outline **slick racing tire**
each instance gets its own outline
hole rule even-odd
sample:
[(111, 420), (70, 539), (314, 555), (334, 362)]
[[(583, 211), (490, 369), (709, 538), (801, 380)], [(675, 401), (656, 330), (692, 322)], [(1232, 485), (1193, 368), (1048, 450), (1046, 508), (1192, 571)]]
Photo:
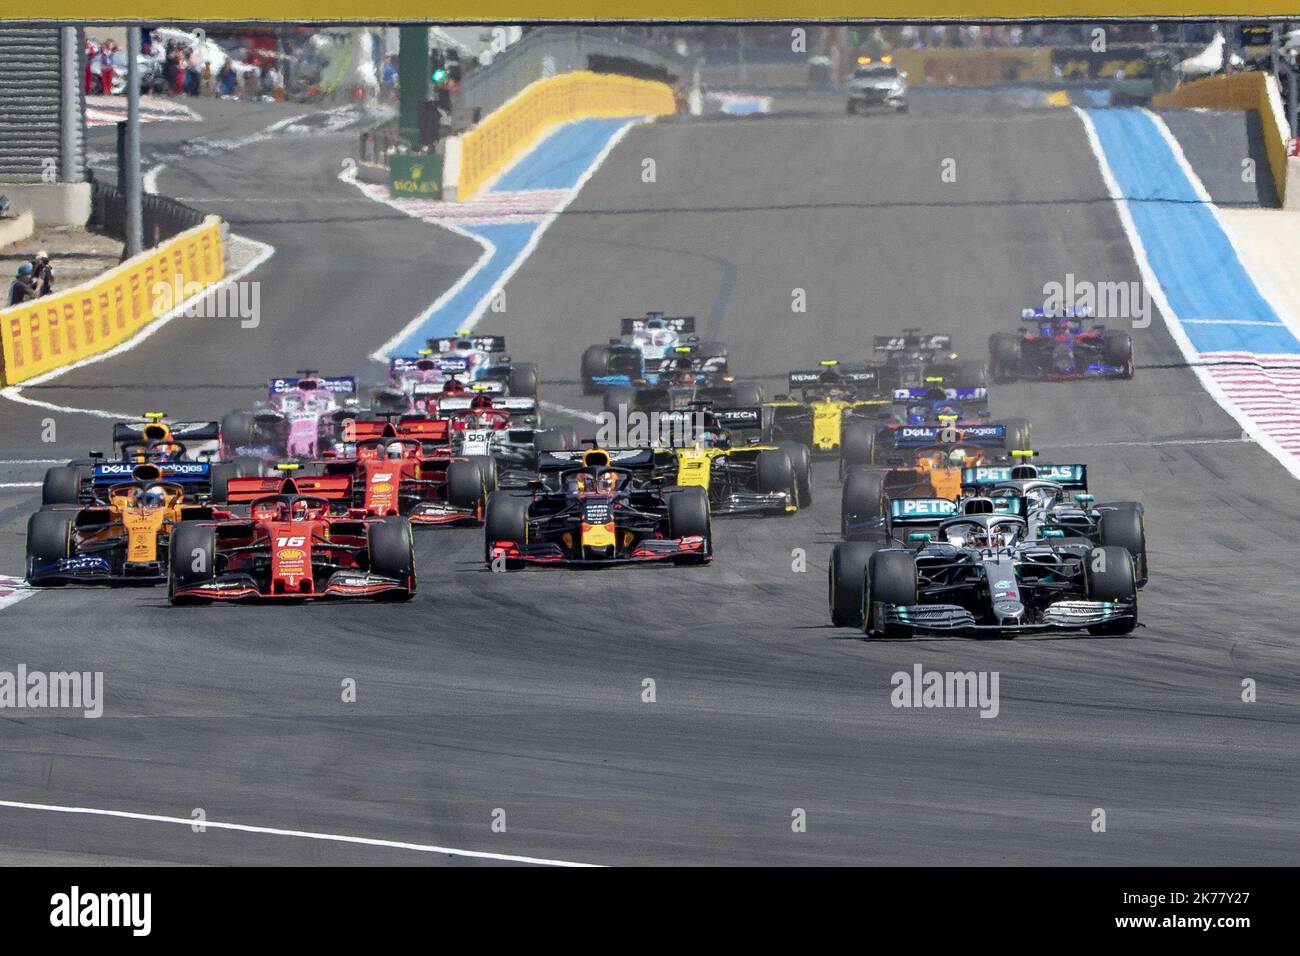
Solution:
[(1134, 373), (1132, 341), (1129, 332), (1107, 331), (1103, 351), (1103, 359), (1106, 364), (1121, 367), (1123, 371), (1122, 378), (1131, 379)]
[(666, 495), (668, 501), (669, 535), (674, 538), (683, 538), (689, 536), (701, 536), (704, 540), (704, 548), (701, 553), (675, 558), (676, 564), (703, 564), (712, 554), (711, 524), (707, 491), (700, 487), (680, 487)]
[[(522, 547), (528, 540), (528, 517), (531, 495), (515, 494), (502, 490), (493, 492), (488, 498), (485, 516), (485, 562), (491, 563), (491, 549), (497, 541), (511, 541)], [(524, 565), (520, 561), (506, 560), (505, 564), (506, 570), (514, 570)]]
[(447, 497), (450, 504), (458, 508), (471, 509), (477, 514), (482, 513), (487, 491), (484, 472), (480, 464), (473, 459), (451, 461), (446, 470), (447, 490)]
[(874, 619), (874, 608), (876, 603), (900, 605), (913, 605), (917, 603), (916, 565), (912, 552), (900, 549), (887, 549), (874, 552), (868, 562), (867, 569), (865, 620), (862, 627), (866, 634), (891, 638), (911, 637), (912, 627), (896, 624), (882, 625)]
[(71, 556), (71, 548), (73, 525), (73, 515), (66, 511), (38, 511), (30, 516), (27, 527), (26, 550), (27, 581), (34, 586), (62, 586), (64, 579), (33, 579), (33, 568), (42, 567)]
[(849, 472), (842, 489), (841, 513), (842, 535), (845, 541), (864, 540), (867, 535), (860, 529), (850, 530), (851, 525), (880, 516), (882, 512), (884, 472), (857, 469)]
[(482, 476), (482, 485), (486, 493), (490, 493), (498, 488), (498, 468), (496, 460), (492, 456), (482, 455), (468, 456), (468, 460), (477, 465)]
[(1032, 450), (1032, 429), (1028, 420), (1017, 418), (1003, 420), (1005, 431), (1005, 447), (1009, 450)]
[(255, 418), (250, 412), (237, 410), (229, 413), (222, 418), (220, 436), (223, 455), (236, 448), (256, 444), (254, 435), (255, 427)]
[[(1087, 599), (1094, 601), (1121, 602), (1132, 603), (1136, 609), (1137, 597), (1137, 584), (1133, 559), (1127, 548), (1114, 546), (1103, 546), (1084, 556)], [(1088, 627), (1089, 632), (1095, 635), (1121, 635), (1131, 633), (1136, 625), (1136, 613), (1132, 619)]]
[(48, 469), (42, 484), (42, 505), (67, 504), (77, 504), (80, 500), (80, 489), (83, 478), (89, 478), (93, 472), (86, 466), (68, 465)]
[(168, 549), (169, 572), (168, 577), (168, 596), (173, 605), (205, 604), (211, 602), (207, 599), (176, 594), (178, 590), (202, 584), (215, 579), (216, 531), (214, 527), (196, 522), (184, 521), (175, 526), (170, 537)]
[(631, 388), (620, 386), (612, 386), (607, 389), (603, 397), (603, 407), (605, 412), (615, 416), (619, 415), (620, 405), (625, 408), (624, 415), (634, 410), (636, 406), (636, 398), (635, 391)]
[(1147, 549), (1143, 512), (1139, 504), (1126, 502), (1118, 504), (1115, 510), (1103, 511), (1100, 522), (1100, 544), (1105, 547), (1113, 546), (1125, 548), (1133, 559), (1137, 587), (1141, 588), (1146, 584), (1149, 577)]
[(795, 493), (795, 473), (794, 466), (787, 451), (783, 448), (759, 451), (756, 462), (758, 489), (761, 493)]
[(580, 375), (583, 395), (590, 395), (596, 394), (602, 390), (592, 379), (609, 374), (609, 349), (604, 346), (590, 346), (582, 355)]
[(985, 363), (977, 360), (962, 360), (957, 365), (954, 373), (955, 379), (951, 387), (958, 388), (979, 388), (987, 386), (987, 376)]
[(812, 459), (810, 449), (802, 443), (787, 441), (781, 441), (776, 444), (787, 453), (792, 465), (797, 507), (803, 509), (811, 506), (813, 500), (812, 481)]
[(534, 449), (539, 453), (569, 450), (571, 446), (568, 430), (560, 428), (548, 428), (534, 431)]
[(864, 542), (842, 542), (833, 547), (828, 573), (829, 604), (833, 626), (859, 628), (863, 626), (865, 604), (866, 568), (874, 547)]
[(507, 385), (509, 395), (516, 396), (531, 397), (536, 401), (540, 401), (540, 378), (536, 365), (531, 363), (523, 363), (511, 366)]
[(367, 524), (367, 537), (370, 571), (374, 574), (395, 579), (405, 583), (406, 587), (400, 591), (390, 591), (377, 596), (380, 600), (395, 601), (407, 601), (414, 596), (416, 588), (415, 556), (411, 523), (406, 517), (394, 516)]
[(841, 437), (841, 476), (856, 466), (873, 464), (875, 460), (876, 438), (876, 424), (870, 421), (850, 420), (845, 422)]
[(989, 340), (990, 359), (989, 368), (994, 383), (1007, 383), (1015, 381), (1018, 377), (1021, 361), (1021, 339), (1013, 333), (994, 333)]
[(215, 503), (225, 503), (228, 499), (228, 483), (231, 478), (246, 477), (253, 477), (261, 474), (262, 466), (260, 460), (244, 457), (212, 464), (209, 473), (211, 485), (211, 501)]
[(738, 407), (749, 407), (762, 405), (763, 400), (763, 392), (761, 386), (753, 383), (736, 383), (732, 389), (732, 404)]

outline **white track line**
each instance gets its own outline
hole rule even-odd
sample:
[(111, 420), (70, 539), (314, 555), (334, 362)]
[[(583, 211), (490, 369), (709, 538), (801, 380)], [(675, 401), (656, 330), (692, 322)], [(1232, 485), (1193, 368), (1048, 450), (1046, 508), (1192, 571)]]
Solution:
[(0, 483), (0, 489), (11, 488), (23, 488), (42, 487), (42, 482), (8, 482), (6, 483)]
[[(202, 821), (203, 828), (370, 846), (514, 863), (564, 867), (590, 867), (598, 864), (592, 864), (490, 852), (469, 850), (433, 845), (335, 834), (212, 821)], [(106, 809), (64, 806), (0, 800), (0, 807), (91, 816), (102, 816), (191, 827), (199, 823), (195, 819)]]
[(1300, 459), (1285, 449), (1255, 420), (1231, 399), (1206, 368), (1200, 366), (1201, 355), (1191, 342), (1178, 317), (1170, 304), (1148, 259), (1144, 244), (1133, 220), (1127, 199), (1120, 188), (1091, 119), (1085, 110), (1073, 105), (1072, 110), (1080, 120), (1109, 194), (1113, 201), (1122, 227), (1147, 290), (1158, 307), (1169, 333), (1205, 390), (1243, 429), (1252, 438), (1296, 478), (1300, 479)]
[(552, 402), (543, 400), (540, 405), (544, 410), (561, 414), (594, 423), (600, 423), (602, 420), (599, 414), (569, 407)]
[(44, 384), (74, 370), (100, 362), (134, 349), (155, 332), (205, 297), (241, 279), (265, 263), (276, 251), (275, 246), (245, 237), (230, 237), (251, 244), (258, 250), (254, 258), (237, 271), (226, 276), (219, 282), (200, 291), (144, 327), (131, 338), (108, 350), (34, 377), (20, 384), (0, 389), (0, 396), (15, 402), (67, 414), (84, 414), (112, 420), (133, 419), (138, 414), (106, 410), (64, 406), (31, 398), (22, 394), (22, 389), (35, 385)]

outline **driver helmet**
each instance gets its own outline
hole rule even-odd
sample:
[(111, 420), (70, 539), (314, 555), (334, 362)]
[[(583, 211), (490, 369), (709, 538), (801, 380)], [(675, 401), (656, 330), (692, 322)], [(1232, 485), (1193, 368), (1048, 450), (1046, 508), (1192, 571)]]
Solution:
[(959, 467), (964, 465), (968, 454), (964, 448), (952, 448), (947, 455), (947, 463), (955, 467)]
[(989, 539), (991, 547), (1004, 548), (1011, 547), (1015, 544), (1018, 533), (1014, 525), (1007, 523), (1003, 523), (994, 526), (990, 530)]
[(646, 326), (647, 330), (662, 330), (667, 328), (667, 324), (666, 320), (660, 317), (647, 319)]
[(404, 447), (401, 442), (395, 441), (389, 443), (385, 449), (386, 457), (390, 459), (401, 459), (404, 455)]
[(598, 474), (596, 483), (599, 494), (612, 495), (617, 491), (619, 480), (619, 476), (616, 472), (610, 471), (605, 471)]
[(1047, 488), (1039, 487), (1027, 489), (1024, 494), (1026, 501), (1027, 507), (1031, 509), (1046, 508), (1050, 506), (1056, 496)]
[(483, 395), (479, 395), (471, 400), (470, 409), (476, 412), (491, 410), (493, 406), (493, 401), (489, 396)]
[(299, 499), (292, 502), (290, 516), (292, 520), (298, 521), (307, 520), (310, 516), (310, 504), (305, 500)]
[(154, 508), (161, 507), (164, 503), (166, 499), (166, 493), (164, 488), (159, 485), (151, 485), (144, 490), (139, 499), (142, 506), (148, 508)]

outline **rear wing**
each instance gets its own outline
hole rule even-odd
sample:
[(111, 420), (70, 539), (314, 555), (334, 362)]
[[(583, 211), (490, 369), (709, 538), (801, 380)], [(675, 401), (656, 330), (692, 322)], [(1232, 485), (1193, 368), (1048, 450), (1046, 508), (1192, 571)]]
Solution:
[[(1005, 443), (1006, 430), (1004, 425), (962, 426), (901, 426), (894, 431), (896, 447), (922, 447), (943, 444), (959, 444), (983, 446), (997, 446)], [(956, 442), (945, 440), (949, 437), (943, 434), (951, 429), (957, 431), (960, 436)]]
[(1021, 310), (1021, 320), (1027, 322), (1040, 322), (1063, 318), (1080, 320), (1093, 318), (1095, 312), (1089, 307), (1075, 307), (1074, 306), (1056, 309), (1034, 308), (1026, 308)]
[[(537, 402), (534, 398), (527, 396), (502, 396), (498, 394), (492, 396), (492, 408), (509, 412), (513, 415), (526, 415), (537, 414)], [(438, 411), (441, 413), (470, 410), (474, 398), (462, 396), (454, 396), (441, 399), (438, 403)]]
[[(651, 468), (655, 459), (655, 450), (650, 448), (636, 448), (634, 449), (601, 449), (609, 455), (611, 467), (631, 469)], [(580, 449), (543, 452), (538, 455), (538, 471), (561, 471), (583, 466), (583, 456), (591, 449)]]
[(354, 376), (321, 376), (310, 378), (276, 378), (268, 381), (268, 394), (271, 398), (297, 391), (302, 383), (315, 382), (315, 389), (333, 394), (355, 394), (357, 390), (357, 383)]
[(624, 318), (620, 320), (620, 334), (626, 336), (646, 329), (648, 321), (652, 319), (658, 319), (663, 320), (668, 328), (680, 334), (692, 335), (696, 330), (696, 316), (667, 316), (661, 312), (648, 312), (645, 317), (637, 318)]
[(836, 385), (850, 387), (860, 392), (874, 390), (879, 386), (879, 371), (873, 368), (844, 368), (837, 366), (830, 366), (815, 370), (798, 370), (790, 372), (788, 378), (790, 391), (823, 385)]
[(948, 334), (938, 334), (905, 333), (899, 335), (873, 336), (873, 350), (879, 352), (892, 352), (910, 350), (950, 350), (952, 345), (952, 336)]
[(949, 499), (933, 497), (891, 498), (886, 523), (891, 526), (901, 525), (908, 526), (919, 525), (935, 525), (958, 514), (957, 504)]
[(389, 371), (391, 376), (397, 376), (409, 372), (431, 370), (454, 371), (463, 371), (467, 364), (465, 358), (452, 356), (438, 357), (424, 355), (409, 357), (389, 357)]
[(894, 389), (892, 393), (893, 401), (898, 403), (928, 400), (931, 393), (941, 391), (945, 400), (952, 401), (977, 402), (988, 400), (988, 390), (984, 387), (934, 388), (917, 387)]
[(352, 443), (380, 438), (414, 438), (430, 442), (444, 442), (448, 440), (450, 424), (446, 420), (423, 417), (404, 417), (393, 420), (364, 420), (354, 421), (345, 426), (343, 440)]
[(747, 406), (745, 407), (713, 407), (706, 412), (706, 420), (712, 419), (721, 429), (734, 430), (760, 429), (762, 425), (762, 406)]
[(116, 444), (147, 440), (146, 429), (150, 427), (165, 427), (169, 430), (172, 440), (183, 442), (190, 441), (212, 441), (220, 438), (221, 425), (219, 421), (169, 422), (153, 421), (119, 422), (113, 425), (112, 441)]
[(506, 342), (505, 337), (500, 335), (470, 335), (427, 339), (427, 346), (437, 353), (442, 353), (465, 349), (493, 353), (505, 352)]
[(301, 476), (286, 478), (280, 474), (274, 476), (229, 478), (226, 501), (230, 503), (248, 502), (261, 497), (282, 493), (312, 495), (332, 500), (342, 500), (351, 498), (351, 477), (347, 475)]
[[(1033, 465), (1037, 472), (1035, 477), (1039, 480), (1050, 481), (1060, 485), (1067, 490), (1087, 491), (1087, 465), (1075, 464), (1043, 465)], [(977, 489), (1012, 480), (1012, 472), (1014, 468), (1027, 466), (978, 466), (963, 469), (961, 485), (963, 489)]]
[[(210, 465), (205, 462), (175, 462), (159, 463), (149, 462), (148, 467), (157, 469), (159, 473), (158, 480), (183, 485), (210, 482)], [(101, 487), (130, 482), (136, 480), (135, 470), (139, 465), (129, 462), (107, 462), (94, 465), (92, 473), (92, 485)]]

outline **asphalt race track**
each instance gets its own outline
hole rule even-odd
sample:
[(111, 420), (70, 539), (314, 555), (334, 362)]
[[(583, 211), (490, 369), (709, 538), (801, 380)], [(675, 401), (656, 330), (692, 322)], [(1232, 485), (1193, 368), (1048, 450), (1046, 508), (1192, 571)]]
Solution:
[[(828, 624), (824, 565), (838, 533), (839, 493), (833, 465), (819, 469), (814, 508), (787, 519), (717, 521), (717, 560), (707, 568), (491, 573), (483, 569), (480, 529), (419, 531), (420, 593), (412, 604), (171, 609), (162, 589), (62, 589), (0, 609), (0, 663), (106, 672), (104, 717), (2, 713), (0, 799), (220, 821), (567, 861), (609, 864), (1296, 864), (1300, 750), (1300, 645), (1292, 587), (1300, 550), (1300, 502), (1293, 479), (1202, 392), (1159, 319), (1133, 335), (1139, 367), (1134, 381), (1003, 386), (993, 392), (995, 413), (1029, 417), (1046, 460), (1087, 462), (1098, 498), (1145, 501), (1153, 575), (1141, 598), (1142, 628), (1130, 638), (919, 639), (869, 642)], [(909, 116), (846, 117), (840, 109), (633, 128), (507, 286), (507, 311), (479, 324), (542, 367), (544, 400), (579, 411), (600, 409), (575, 386), (581, 348), (616, 333), (616, 319), (651, 309), (695, 313), (704, 329), (730, 343), (733, 367), (778, 390), (786, 371), (831, 356), (861, 356), (872, 335), (914, 326), (955, 331), (958, 349), (973, 355), (1067, 273), (1116, 282), (1139, 276), (1078, 119), (1070, 112), (918, 98)], [(137, 349), (23, 393), (60, 406), (215, 417), (252, 396), (269, 376), (304, 367), (379, 375), (365, 356), (436, 297), (479, 253), (472, 243), (372, 202), (335, 177), (356, 131), (276, 137), (167, 166), (158, 186), (228, 218), (235, 233), (275, 245), (277, 254), (249, 278), (261, 280), (263, 324), (177, 319)], [(446, 854), (0, 806), (0, 863), (68, 861), (293, 864), (476, 862)], [(0, 455), (7, 459), (69, 458), (106, 439), (108, 420), (0, 402)], [(999, 672), (1001, 711), (893, 709), (890, 676), (919, 662), (925, 669)], [(0, 487), (0, 573), (22, 574), (24, 525), (40, 490)], [(213, 137), (242, 136), (288, 114), (221, 111)], [(163, 153), (197, 132), (188, 124), (151, 125), (144, 148)], [(37, 481), (44, 465), (3, 465), (3, 482)], [(41, 444), (41, 419), (56, 418), (59, 442)], [(1244, 679), (1258, 682), (1258, 702), (1241, 702)], [(1091, 832), (1093, 808), (1106, 810), (1107, 832)], [(644, 158), (656, 159), (657, 182), (641, 182)], [(357, 702), (342, 703), (341, 683), (356, 680)], [(794, 289), (806, 291), (807, 313), (791, 312)], [(791, 832), (795, 808), (806, 810), (807, 832)], [(940, 181), (943, 160), (955, 159), (956, 182)], [(505, 810), (506, 832), (492, 831), (494, 810)]]

